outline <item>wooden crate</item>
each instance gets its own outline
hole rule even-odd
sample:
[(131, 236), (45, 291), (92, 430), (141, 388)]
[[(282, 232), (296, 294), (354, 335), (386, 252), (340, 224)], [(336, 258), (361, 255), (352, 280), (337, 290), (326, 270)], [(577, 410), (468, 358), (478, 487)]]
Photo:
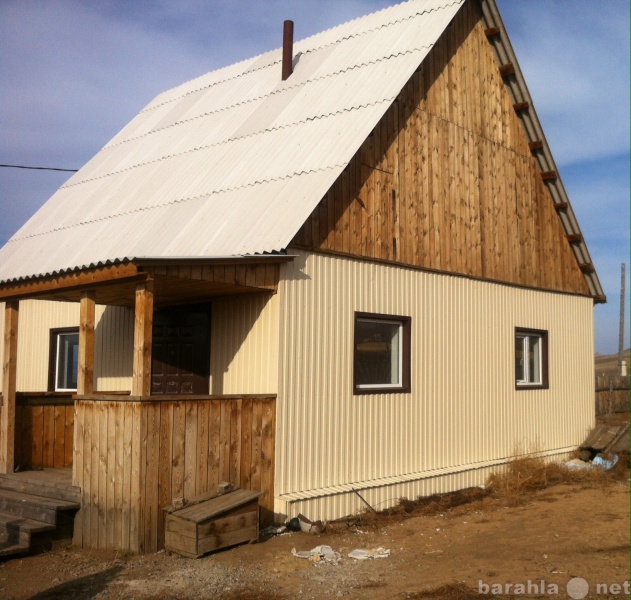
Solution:
[(259, 512), (258, 499), (262, 492), (239, 489), (201, 501), (192, 500), (189, 506), (174, 510), (167, 510), (165, 525), (165, 550), (191, 558), (197, 558), (214, 551), (242, 543), (250, 542), (258, 540)]

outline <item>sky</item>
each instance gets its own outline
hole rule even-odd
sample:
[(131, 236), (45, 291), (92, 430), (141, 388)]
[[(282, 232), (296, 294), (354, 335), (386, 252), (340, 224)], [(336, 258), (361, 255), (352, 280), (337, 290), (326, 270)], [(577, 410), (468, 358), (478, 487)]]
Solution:
[[(78, 169), (95, 154), (158, 93), (218, 68), (281, 46), (283, 19), (293, 19), (296, 40), (396, 3), (388, 0), (186, 0), (177, 3), (167, 0), (1, 0), (0, 11), (0, 164)], [(547, 139), (609, 302), (595, 307), (595, 350), (599, 353), (617, 353), (620, 306), (620, 267), (626, 262), (629, 288), (629, 223), (629, 136), (629, 0), (496, 0)], [(0, 168), (0, 245), (4, 244), (71, 174), (56, 172)], [(627, 291), (625, 348), (629, 346), (629, 296)]]

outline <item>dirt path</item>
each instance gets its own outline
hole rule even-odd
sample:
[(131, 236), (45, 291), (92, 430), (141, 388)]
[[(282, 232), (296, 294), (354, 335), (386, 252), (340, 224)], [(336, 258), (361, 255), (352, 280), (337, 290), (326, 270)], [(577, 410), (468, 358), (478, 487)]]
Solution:
[[(359, 598), (363, 599), (478, 598), (477, 589), (499, 592), (511, 584), (506, 597), (516, 597), (567, 598), (566, 582), (578, 576), (590, 583), (589, 598), (625, 598), (623, 583), (629, 580), (629, 483), (625, 481), (586, 485), (559, 485), (537, 492), (517, 502), (487, 498), (431, 516), (397, 515), (359, 526), (342, 525), (319, 536), (298, 533), (280, 536), (259, 544), (238, 547), (195, 561), (161, 553), (139, 557), (65, 549), (38, 556), (0, 562), (0, 597), (8, 599), (42, 598), (155, 599), (220, 598), (232, 599), (279, 598)], [(330, 546), (344, 557), (339, 565), (316, 564), (292, 556), (291, 549), (308, 550), (322, 543)], [(370, 548), (378, 546), (391, 549), (391, 557), (362, 562), (345, 557), (353, 548)], [(537, 585), (540, 593), (522, 594), (516, 584), (528, 585)], [(606, 584), (608, 594), (595, 594), (595, 584)], [(549, 594), (557, 585), (559, 594)]]

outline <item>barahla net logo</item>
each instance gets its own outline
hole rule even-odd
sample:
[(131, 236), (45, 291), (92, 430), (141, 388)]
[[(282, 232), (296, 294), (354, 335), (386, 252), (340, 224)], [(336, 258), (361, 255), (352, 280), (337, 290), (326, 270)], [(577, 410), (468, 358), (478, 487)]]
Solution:
[(580, 577), (574, 577), (567, 582), (565, 589), (557, 584), (543, 580), (534, 581), (528, 580), (524, 583), (489, 583), (479, 580), (478, 585), (478, 594), (494, 596), (507, 595), (542, 595), (557, 596), (561, 593), (566, 592), (568, 597), (574, 600), (581, 600), (588, 597), (591, 592), (599, 595), (604, 594), (614, 596), (630, 596), (630, 585), (628, 580), (621, 583), (597, 583), (591, 587), (588, 581)]

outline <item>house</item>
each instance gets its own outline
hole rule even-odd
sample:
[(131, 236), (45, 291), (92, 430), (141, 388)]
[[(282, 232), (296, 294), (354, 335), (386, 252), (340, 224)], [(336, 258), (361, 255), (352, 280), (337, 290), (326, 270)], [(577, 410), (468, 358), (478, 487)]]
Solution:
[(179, 497), (192, 497), (225, 480), (263, 492), (261, 503), (268, 515), (332, 519), (363, 509), (362, 499), (381, 509), (399, 500), (476, 485), (516, 454), (533, 453), (558, 460), (574, 449), (594, 423), (593, 303), (606, 301), (494, 0), (411, 0), (284, 47), (291, 64), (276, 50), (203, 76), (159, 95), (48, 201), (0, 251), (0, 300), (5, 302), (0, 469), (10, 473), (16, 465), (72, 466), (72, 481), (81, 493), (73, 540), (80, 546), (139, 551), (157, 551), (165, 540), (161, 508)]

